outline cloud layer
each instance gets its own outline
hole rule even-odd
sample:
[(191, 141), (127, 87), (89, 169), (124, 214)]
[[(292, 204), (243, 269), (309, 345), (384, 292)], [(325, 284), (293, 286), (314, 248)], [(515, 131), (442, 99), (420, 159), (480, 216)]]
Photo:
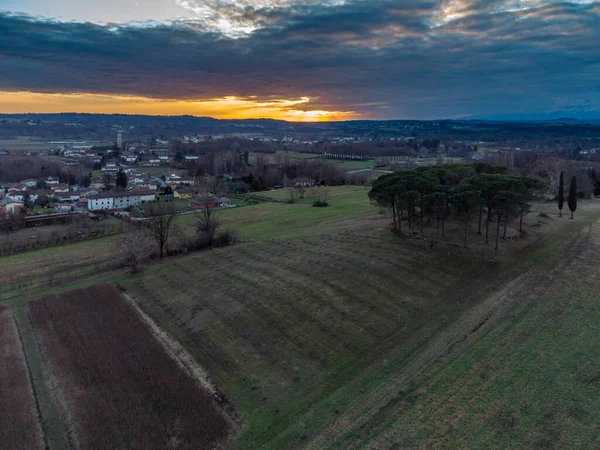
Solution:
[(83, 93), (137, 96), (181, 100), (205, 100), (234, 96), (259, 100), (311, 98), (299, 106), (305, 109), (355, 111), (369, 118), (434, 118), (563, 111), (577, 114), (600, 110), (600, 1), (559, 2), (528, 0), (383, 1), (311, 1), (269, 0), (247, 1), (212, 0), (206, 1), (176, 0), (191, 13), (189, 17), (168, 23), (106, 25), (55, 21), (9, 13), (0, 13), (0, 90), (57, 93)]

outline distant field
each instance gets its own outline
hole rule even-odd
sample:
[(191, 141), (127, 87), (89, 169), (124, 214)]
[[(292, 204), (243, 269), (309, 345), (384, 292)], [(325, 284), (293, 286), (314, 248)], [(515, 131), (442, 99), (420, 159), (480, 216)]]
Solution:
[(17, 139), (0, 139), (0, 150), (5, 150), (17, 152), (37, 152), (56, 149), (58, 145), (48, 143), (48, 140), (38, 140), (31, 138), (26, 137), (22, 137)]
[[(0, 139), (0, 150), (6, 150), (17, 153), (22, 152), (30, 152), (34, 153), (51, 150), (55, 150), (62, 147), (60, 144), (50, 144), (51, 141), (62, 141), (62, 139), (40, 139), (33, 137), (22, 136), (15, 139)], [(92, 141), (86, 141), (88, 145), (106, 145), (108, 142)]]
[(316, 153), (306, 153), (294, 151), (277, 151), (276, 154), (279, 155), (288, 156), (289, 158), (298, 159), (311, 159), (320, 158), (321, 156), (320, 154)]
[(181, 369), (166, 352), (132, 306), (124, 301), (116, 289), (108, 286), (97, 286), (86, 289), (42, 298), (29, 303), (29, 315), (48, 372), (52, 375), (50, 382), (57, 398), (61, 399), (62, 416), (69, 428), (71, 438), (78, 448), (126, 448), (153, 449), (176, 448), (209, 448), (226, 439), (228, 434), (228, 422), (217, 407), (211, 394), (198, 386), (197, 381)]
[(374, 167), (375, 161), (345, 161), (331, 160), (327, 160), (346, 169), (370, 169)]
[(40, 427), (33, 390), (29, 376), (27, 365), (21, 342), (12, 311), (9, 307), (0, 305), (0, 384), (2, 391), (0, 397), (0, 409), (2, 413), (2, 424), (0, 428), (0, 449), (41, 449), (45, 448)]

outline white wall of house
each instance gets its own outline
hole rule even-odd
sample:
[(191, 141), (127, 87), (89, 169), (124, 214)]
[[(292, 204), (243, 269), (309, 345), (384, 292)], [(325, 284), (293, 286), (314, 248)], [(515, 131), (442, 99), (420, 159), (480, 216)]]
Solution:
[(140, 202), (154, 202), (156, 201), (156, 197), (155, 194), (146, 194), (144, 195), (140, 195)]
[(6, 212), (10, 214), (14, 214), (15, 212), (15, 207), (19, 208), (24, 206), (23, 203), (19, 202), (10, 202), (6, 204)]
[(110, 198), (88, 199), (88, 210), (101, 210), (114, 209), (114, 198)]

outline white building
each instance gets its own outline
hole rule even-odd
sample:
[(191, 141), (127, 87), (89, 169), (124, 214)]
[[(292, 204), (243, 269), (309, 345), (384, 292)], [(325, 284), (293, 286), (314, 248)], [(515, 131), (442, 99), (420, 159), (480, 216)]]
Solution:
[(118, 172), (119, 168), (115, 163), (107, 163), (106, 166), (102, 167), (101, 171), (102, 170), (104, 172)]
[(73, 205), (65, 203), (56, 203), (54, 207), (54, 212), (57, 213), (71, 212), (73, 208)]
[(33, 179), (29, 179), (25, 180), (22, 181), (20, 182), (28, 187), (35, 187), (37, 184), (37, 180)]
[(156, 201), (156, 196), (152, 191), (145, 189), (138, 189), (127, 192), (105, 192), (88, 198), (88, 210), (102, 210), (123, 209), (132, 206), (137, 206), (143, 203), (152, 202)]

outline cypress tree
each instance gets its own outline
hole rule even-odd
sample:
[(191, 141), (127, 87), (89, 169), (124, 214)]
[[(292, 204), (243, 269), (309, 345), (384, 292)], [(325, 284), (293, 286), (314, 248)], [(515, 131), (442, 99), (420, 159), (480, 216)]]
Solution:
[(577, 189), (576, 176), (572, 176), (571, 181), (569, 192), (568, 201), (568, 205), (571, 212), (571, 219), (573, 219), (573, 213), (576, 211), (577, 207)]
[(558, 200), (559, 216), (562, 217), (562, 211), (564, 203), (564, 175), (562, 170), (560, 173), (559, 185)]

